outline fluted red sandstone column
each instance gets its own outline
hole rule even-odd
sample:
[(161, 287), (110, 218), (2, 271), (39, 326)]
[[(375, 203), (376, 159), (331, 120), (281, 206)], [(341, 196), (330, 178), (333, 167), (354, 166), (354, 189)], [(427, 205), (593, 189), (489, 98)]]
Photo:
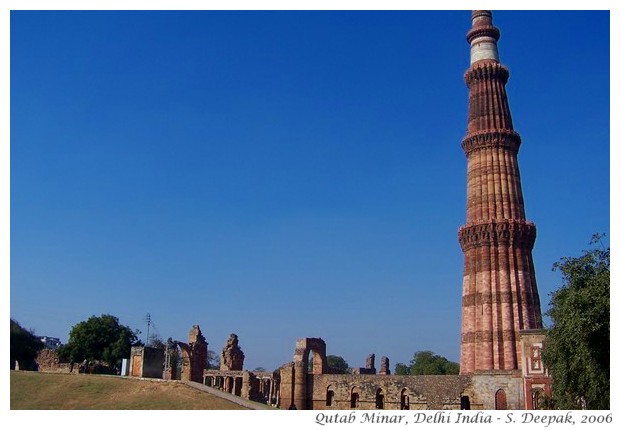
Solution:
[(519, 134), (514, 131), (505, 86), (509, 76), (507, 68), (500, 64), (497, 43), (500, 33), (493, 25), (491, 11), (472, 11), (472, 29), (466, 35), (471, 47), (471, 64), (465, 75), (465, 81), (469, 89), (469, 109), (467, 134), (461, 145), (467, 157), (467, 201), (466, 224), (459, 229), (459, 239), (464, 255), (464, 268), (462, 313), (461, 374), (468, 374), (480, 370), (510, 370), (520, 368), (520, 351), (519, 330), (542, 328), (541, 312), (532, 258), (532, 250), (536, 235), (535, 224), (526, 221), (517, 155), (521, 140)]

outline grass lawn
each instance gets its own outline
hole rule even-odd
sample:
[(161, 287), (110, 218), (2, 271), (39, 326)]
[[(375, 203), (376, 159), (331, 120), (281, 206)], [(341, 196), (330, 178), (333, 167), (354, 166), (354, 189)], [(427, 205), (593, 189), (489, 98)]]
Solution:
[(138, 410), (178, 410), (182, 409), (219, 410), (240, 410), (247, 409), (236, 404), (177, 382), (150, 381), (99, 375), (42, 373), (36, 372), (10, 371), (10, 408), (16, 410), (49, 409), (78, 410), (105, 409)]

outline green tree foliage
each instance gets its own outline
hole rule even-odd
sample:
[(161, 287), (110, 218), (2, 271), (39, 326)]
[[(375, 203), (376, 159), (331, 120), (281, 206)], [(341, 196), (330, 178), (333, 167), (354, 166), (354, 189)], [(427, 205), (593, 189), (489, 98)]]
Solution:
[(42, 342), (35, 336), (31, 330), (27, 330), (20, 326), (18, 322), (11, 318), (10, 323), (10, 353), (11, 367), (12, 369), (16, 361), (20, 364), (20, 369), (29, 368), (34, 361), (38, 353), (44, 346)]
[(326, 358), (328, 367), (329, 367), (331, 373), (340, 374), (345, 374), (350, 373), (350, 368), (348, 364), (345, 359), (339, 356), (333, 355), (328, 355)]
[(148, 346), (152, 348), (165, 350), (166, 346), (166, 344), (163, 340), (159, 335), (155, 334), (150, 336), (150, 341), (148, 345)]
[(216, 352), (212, 350), (208, 350), (207, 353), (206, 361), (207, 361), (206, 365), (206, 369), (212, 369), (219, 370), (220, 366), (220, 357)]
[(410, 367), (402, 363), (396, 363), (394, 373), (397, 375), (409, 375), (410, 373)]
[(543, 361), (549, 370), (553, 380), (554, 401), (559, 409), (572, 409), (584, 406), (589, 409), (610, 409), (610, 249), (604, 247), (601, 240), (603, 236), (597, 234), (592, 237), (591, 245), (595, 245), (594, 249), (586, 250), (581, 257), (565, 257), (554, 264), (553, 269), (562, 272), (562, 286), (551, 295), (550, 307), (547, 314), (552, 320), (552, 328), (548, 331), (542, 355)]
[[(328, 372), (335, 374), (346, 374), (352, 372), (347, 362), (342, 357), (334, 355), (329, 355), (326, 357)], [(308, 361), (308, 372), (312, 373), (314, 366), (314, 356), (312, 355)]]
[(60, 348), (59, 355), (74, 362), (84, 361), (103, 360), (111, 366), (116, 364), (123, 358), (129, 358), (131, 347), (138, 344), (137, 339), (138, 332), (120, 324), (117, 317), (110, 315), (102, 315), (98, 317), (92, 316), (87, 320), (77, 324), (71, 329), (68, 343)]
[(417, 351), (414, 355), (409, 368), (411, 375), (440, 375), (459, 374), (459, 364), (451, 361), (444, 357), (436, 354), (431, 351)]

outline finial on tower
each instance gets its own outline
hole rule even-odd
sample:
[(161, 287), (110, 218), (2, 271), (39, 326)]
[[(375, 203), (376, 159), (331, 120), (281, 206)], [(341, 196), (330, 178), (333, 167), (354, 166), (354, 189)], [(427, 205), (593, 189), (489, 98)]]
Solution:
[(472, 12), (472, 27), (467, 34), (467, 39), (471, 46), (470, 57), (471, 59), (470, 64), (483, 60), (491, 60), (499, 62), (499, 56), (497, 46), (497, 41), (500, 36), (499, 30), (493, 26), (492, 19), (492, 15), (491, 11), (483, 10), (476, 10)]

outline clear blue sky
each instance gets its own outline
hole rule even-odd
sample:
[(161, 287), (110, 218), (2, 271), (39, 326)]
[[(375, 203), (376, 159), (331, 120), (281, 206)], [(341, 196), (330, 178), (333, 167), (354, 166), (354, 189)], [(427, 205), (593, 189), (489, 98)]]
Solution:
[[(114, 314), (126, 325), (146, 333), (145, 314), (149, 312), (161, 337), (185, 340), (192, 324), (199, 324), (212, 349), (219, 354), (230, 332), (238, 333), (248, 370), (260, 366), (271, 370), (292, 359), (296, 338), (323, 337), (329, 354), (342, 355), (352, 367), (363, 366), (366, 355), (388, 356), (393, 364), (409, 361), (415, 351), (429, 349), (458, 362), (459, 354), (463, 257), (457, 238), (457, 228), (465, 222), (466, 160), (460, 145), (466, 129), (468, 92), (462, 77), (470, 62), (465, 34), (470, 27), (470, 11), (226, 12), (116, 12), (12, 11), (10, 19), (10, 151), (10, 314), (24, 326), (66, 342), (71, 326), (93, 315)], [(534, 253), (541, 304), (546, 311), (550, 292), (561, 284), (551, 267), (562, 256), (578, 256), (595, 232), (610, 233), (610, 12), (495, 12), (493, 21), (500, 30), (500, 60), (512, 70), (507, 89), (515, 127), (523, 139), (519, 157), (527, 215), (539, 228)]]

